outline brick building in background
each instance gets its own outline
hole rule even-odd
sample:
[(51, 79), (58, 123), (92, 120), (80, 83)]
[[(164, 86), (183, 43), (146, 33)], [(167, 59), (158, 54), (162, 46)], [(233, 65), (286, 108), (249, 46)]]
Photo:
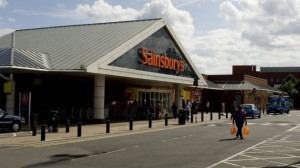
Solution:
[(266, 105), (268, 100), (268, 96), (275, 94), (281, 94), (282, 92), (276, 89), (269, 85), (267, 80), (263, 79), (253, 76), (245, 74), (234, 74), (230, 75), (212, 75), (204, 76), (204, 79), (206, 76), (208, 80), (218, 85), (219, 87), (225, 89), (222, 92), (214, 90), (206, 90), (207, 100), (213, 103), (212, 110), (219, 111), (222, 103), (225, 103), (225, 110), (230, 111), (231, 104), (235, 101), (237, 105), (242, 104), (254, 104), (260, 109), (266, 109)]
[(278, 89), (279, 87), (288, 75), (291, 74), (300, 80), (300, 67), (261, 67), (259, 72), (256, 70), (256, 65), (232, 65), (232, 75), (202, 75), (206, 80), (218, 85), (220, 88), (224, 89), (223, 91), (214, 89), (208, 90), (203, 90), (202, 95), (206, 98), (202, 100), (211, 102), (211, 110), (216, 111), (220, 111), (221, 105), (223, 102), (227, 106), (225, 107), (226, 111), (230, 111), (230, 106), (234, 100), (237, 104), (248, 103), (254, 104), (261, 109), (265, 109), (268, 100), (268, 96), (276, 94), (283, 94), (283, 92)]
[(232, 74), (234, 75), (245, 74), (253, 76), (267, 80), (269, 85), (275, 88), (279, 88), (279, 87), (288, 75), (290, 74), (297, 78), (298, 79), (300, 79), (300, 67), (260, 67), (260, 71), (257, 71), (256, 69), (256, 65), (233, 65), (232, 70)]

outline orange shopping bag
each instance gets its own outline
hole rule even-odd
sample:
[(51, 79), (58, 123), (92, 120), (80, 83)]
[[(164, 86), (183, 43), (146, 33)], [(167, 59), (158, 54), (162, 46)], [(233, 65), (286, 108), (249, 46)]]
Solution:
[(248, 135), (250, 132), (250, 130), (248, 126), (249, 125), (245, 125), (243, 129), (243, 133), (244, 135)]
[(234, 124), (232, 124), (231, 129), (231, 133), (233, 136), (236, 132), (236, 128)]

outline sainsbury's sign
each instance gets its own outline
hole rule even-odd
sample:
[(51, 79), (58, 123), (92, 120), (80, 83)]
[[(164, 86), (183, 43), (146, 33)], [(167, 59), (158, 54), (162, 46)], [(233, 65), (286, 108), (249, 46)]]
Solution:
[(177, 59), (168, 57), (167, 53), (162, 54), (164, 55), (160, 55), (156, 54), (156, 51), (154, 50), (151, 51), (146, 48), (141, 48), (140, 47), (139, 52), (142, 57), (142, 59), (141, 64), (151, 66), (158, 67), (164, 69), (166, 69), (175, 70), (177, 75), (181, 72), (183, 72), (185, 68), (183, 58)]

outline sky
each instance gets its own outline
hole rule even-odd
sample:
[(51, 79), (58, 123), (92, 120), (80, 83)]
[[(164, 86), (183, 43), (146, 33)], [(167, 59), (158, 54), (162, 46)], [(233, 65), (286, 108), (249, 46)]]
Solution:
[(200, 73), (211, 75), (220, 74), (232, 74), (232, 65), (256, 65), (258, 72), (260, 67), (300, 67), (300, 0), (179, 0), (0, 0), (0, 36), (16, 30), (35, 28), (82, 24), (110, 22), (132, 20), (158, 18), (164, 18), (171, 27), (184, 48), (187, 52)]

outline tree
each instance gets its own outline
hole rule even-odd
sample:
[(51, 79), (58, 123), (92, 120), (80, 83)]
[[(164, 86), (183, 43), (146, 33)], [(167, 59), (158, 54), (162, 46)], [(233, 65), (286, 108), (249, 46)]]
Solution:
[(285, 80), (282, 82), (284, 83), (288, 81), (290, 81), (295, 84), (297, 83), (297, 78), (291, 74), (289, 74)]
[(291, 81), (287, 81), (282, 84), (281, 85), (279, 88), (281, 90), (285, 92), (292, 98), (294, 98), (298, 93), (298, 92), (295, 87), (296, 84)]
[[(299, 91), (300, 88), (299, 88), (300, 84), (294, 76), (290, 74), (281, 85), (279, 88), (281, 90), (287, 93), (290, 98), (290, 101), (295, 103), (294, 106), (297, 106), (298, 104), (298, 102), (296, 101), (298, 97), (300, 92)], [(299, 89), (297, 89), (297, 85), (298, 87)]]
[(299, 92), (298, 93), (295, 97), (295, 102), (294, 100), (295, 106), (296, 107), (300, 107), (300, 81), (299, 79), (295, 85), (295, 89)]

